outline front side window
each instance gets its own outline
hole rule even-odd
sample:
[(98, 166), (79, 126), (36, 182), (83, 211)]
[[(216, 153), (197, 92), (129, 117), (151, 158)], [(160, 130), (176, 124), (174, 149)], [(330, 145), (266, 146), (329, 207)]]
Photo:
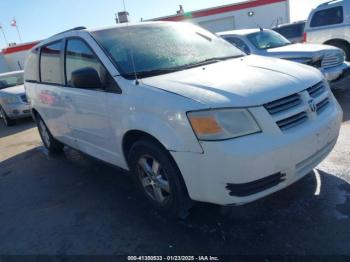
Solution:
[(3, 89), (15, 86), (22, 85), (23, 85), (23, 73), (15, 73), (17, 74), (12, 74), (8, 75), (8, 74), (4, 76), (0, 76), (0, 90)]
[(57, 84), (61, 85), (62, 83), (61, 59), (61, 54), (62, 42), (58, 42), (44, 46), (41, 48), (40, 65), (40, 70), (41, 82), (46, 83), (53, 84)]
[(276, 32), (268, 30), (264, 30), (258, 32), (247, 35), (248, 40), (258, 49), (260, 50), (264, 50), (272, 48), (275, 48), (288, 45), (292, 43), (291, 42)]
[(221, 60), (245, 55), (241, 51), (224, 40), (201, 28), (187, 23), (183, 23), (165, 24), (158, 23), (154, 24), (146, 24), (142, 25), (109, 29), (92, 32), (93, 37), (96, 39), (114, 61), (120, 73), (127, 79), (133, 79), (136, 71), (139, 78), (163, 74), (195, 66), (202, 63)]
[(232, 44), (239, 49), (247, 54), (250, 54), (250, 50), (248, 46), (243, 42), (244, 41), (240, 39), (235, 37), (228, 37), (224, 39), (226, 40)]
[(317, 27), (331, 25), (343, 23), (343, 7), (341, 6), (337, 6), (339, 7), (335, 7), (319, 11), (314, 14), (310, 24), (310, 27)]
[(92, 51), (90, 47), (86, 43), (79, 39), (70, 39), (67, 41), (66, 54), (66, 73), (67, 85), (72, 86), (71, 77), (74, 71), (86, 68), (92, 68), (96, 70), (100, 79), (102, 86), (106, 88), (112, 88), (114, 80), (110, 76), (106, 69)]
[(39, 58), (39, 49), (37, 48), (30, 51), (26, 60), (24, 77), (26, 81), (38, 81), (38, 70), (39, 62), (38, 64)]

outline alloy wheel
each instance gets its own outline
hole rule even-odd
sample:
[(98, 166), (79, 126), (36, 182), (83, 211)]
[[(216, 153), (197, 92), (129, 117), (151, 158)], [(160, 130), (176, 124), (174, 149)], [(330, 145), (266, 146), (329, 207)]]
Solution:
[(165, 204), (168, 200), (170, 196), (170, 190), (169, 181), (165, 171), (157, 160), (150, 156), (145, 155), (140, 158), (138, 162), (138, 172), (139, 178), (144, 189), (148, 196), (155, 201), (160, 204)]

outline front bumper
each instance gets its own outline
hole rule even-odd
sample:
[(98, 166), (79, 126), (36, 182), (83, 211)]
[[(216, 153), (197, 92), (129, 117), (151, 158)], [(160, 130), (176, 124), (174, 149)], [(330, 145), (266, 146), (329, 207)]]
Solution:
[(171, 152), (184, 178), (190, 197), (194, 200), (222, 205), (240, 205), (254, 201), (289, 186), (309, 173), (330, 153), (336, 143), (342, 121), (342, 111), (338, 103), (334, 100), (334, 105), (325, 110), (322, 115), (302, 126), (296, 128), (291, 132), (276, 134), (262, 133), (225, 141), (207, 142), (200, 142), (205, 153), (201, 154), (179, 152)]
[(30, 117), (31, 116), (31, 112), (30, 105), (26, 103), (17, 103), (13, 104), (6, 104), (2, 105), (2, 106), (5, 111), (7, 116), (12, 119), (17, 119), (21, 118)]
[(350, 64), (346, 62), (344, 62), (344, 63), (338, 66), (332, 68), (322, 69), (321, 68), (321, 72), (324, 74), (326, 80), (330, 83), (331, 87), (332, 88), (336, 88), (340, 85), (342, 85), (346, 83), (350, 78)]

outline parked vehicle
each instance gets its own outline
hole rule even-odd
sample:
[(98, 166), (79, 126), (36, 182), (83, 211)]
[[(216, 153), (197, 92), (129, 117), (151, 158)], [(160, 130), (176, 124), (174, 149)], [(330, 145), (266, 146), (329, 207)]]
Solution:
[(342, 111), (320, 71), (307, 66), (278, 59), (255, 56), (248, 56), (222, 39), (197, 26), (184, 23), (158, 22), (145, 22), (95, 30), (75, 29), (53, 36), (33, 48), (26, 64), (25, 85), (43, 143), (50, 152), (59, 152), (66, 144), (96, 158), (130, 171), (147, 198), (158, 207), (180, 214), (187, 210), (193, 200), (225, 205), (238, 205), (248, 203), (287, 187), (306, 175), (327, 156), (336, 143), (342, 119)]
[(350, 61), (350, 19), (349, 15), (350, 11), (350, 0), (338, 0), (336, 1), (330, 1), (320, 5), (311, 12), (307, 21), (305, 29), (305, 41), (309, 43), (314, 43), (325, 44), (337, 47), (341, 49), (345, 52), (347, 61)]
[(0, 116), (4, 122), (6, 126), (10, 126), (15, 124), (15, 120), (21, 118), (30, 117), (31, 113), (28, 101), (25, 92), (23, 82), (23, 71), (16, 71), (12, 72), (0, 74)]
[(288, 40), (278, 33), (274, 31), (266, 29), (248, 29), (244, 30), (237, 30), (218, 33), (217, 34), (246, 53), (279, 58), (301, 63), (315, 67), (320, 70), (331, 85), (332, 88), (343, 87), (349, 80), (349, 64), (344, 61), (344, 53), (338, 48), (326, 45), (308, 44), (293, 44)]
[(273, 28), (271, 29), (285, 37), (287, 39), (292, 43), (303, 43), (304, 41), (304, 32), (306, 21), (300, 21), (296, 22), (288, 24), (283, 24)]

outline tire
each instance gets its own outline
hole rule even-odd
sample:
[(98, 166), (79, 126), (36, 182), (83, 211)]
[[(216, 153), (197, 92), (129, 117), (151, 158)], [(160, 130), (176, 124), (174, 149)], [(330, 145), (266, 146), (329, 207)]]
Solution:
[(49, 153), (53, 153), (53, 154), (62, 152), (64, 147), (64, 145), (55, 139), (51, 134), (48, 128), (42, 118), (38, 115), (36, 117), (37, 126), (39, 131), (40, 136), (45, 147), (49, 152)]
[(182, 179), (182, 176), (176, 164), (167, 150), (157, 143), (148, 138), (144, 140), (140, 140), (134, 143), (129, 152), (128, 159), (130, 170), (135, 179), (138, 186), (145, 196), (155, 207), (168, 213), (172, 216), (183, 218), (187, 217), (190, 208), (192, 203), (188, 195), (186, 187)]
[(350, 45), (346, 43), (342, 42), (332, 42), (328, 43), (329, 45), (337, 47), (341, 49), (345, 52), (346, 57), (346, 61), (350, 61)]
[(2, 107), (0, 107), (0, 116), (3, 120), (4, 124), (8, 127), (12, 126), (17, 122), (13, 119), (9, 118), (6, 114), (6, 113)]

